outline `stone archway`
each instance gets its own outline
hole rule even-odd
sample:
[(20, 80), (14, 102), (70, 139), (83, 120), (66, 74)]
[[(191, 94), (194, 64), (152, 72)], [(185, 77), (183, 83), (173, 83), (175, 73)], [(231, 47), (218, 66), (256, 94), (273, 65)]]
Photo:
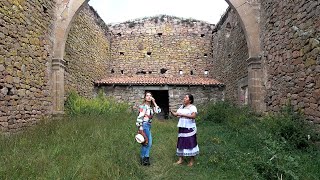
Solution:
[(65, 65), (64, 56), (65, 46), (68, 34), (73, 20), (77, 13), (81, 10), (81, 6), (89, 2), (89, 0), (56, 0), (56, 18), (54, 34), (54, 39), (53, 56), (52, 63), (51, 84), (51, 88), (53, 104), (52, 111), (53, 114), (62, 114), (64, 110), (64, 94), (65, 96), (64, 87), (64, 77)]
[[(260, 4), (259, 0), (225, 0), (238, 14), (241, 20), (241, 25), (244, 31), (249, 51), (249, 58), (247, 61), (248, 65), (249, 105), (259, 112), (264, 111), (262, 90), (261, 81), (262, 77), (261, 76), (260, 50), (259, 25), (260, 16), (259, 12)], [(65, 65), (64, 56), (65, 46), (70, 27), (74, 18), (83, 5), (89, 2), (89, 0), (56, 0), (57, 7), (56, 8), (56, 18), (54, 34), (54, 44), (52, 64), (51, 87), (53, 102), (52, 114), (63, 113), (64, 107), (64, 73)]]
[(260, 15), (260, 4), (259, 0), (225, 0), (229, 5), (231, 8), (235, 9), (241, 20), (241, 25), (245, 33), (245, 35), (248, 47), (249, 53), (249, 57), (258, 57), (260, 54), (260, 37), (259, 39), (260, 31), (259, 27)]
[(263, 75), (262, 71), (261, 58), (260, 54), (261, 54), (260, 29), (260, 0), (225, 0), (231, 8), (235, 9), (235, 10), (240, 18), (241, 24), (242, 29), (244, 30), (248, 48), (249, 54), (249, 58), (247, 59), (248, 71), (248, 88), (249, 104), (251, 108), (258, 112), (262, 112), (266, 111), (266, 106), (264, 102), (265, 90), (262, 84)]

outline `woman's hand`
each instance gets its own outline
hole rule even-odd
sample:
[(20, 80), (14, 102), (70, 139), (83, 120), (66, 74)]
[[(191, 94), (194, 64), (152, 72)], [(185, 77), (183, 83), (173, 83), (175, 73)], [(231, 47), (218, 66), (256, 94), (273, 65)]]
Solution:
[(170, 111), (173, 116), (180, 117), (182, 115), (180, 113), (174, 112), (172, 110)]
[(152, 96), (151, 99), (151, 100), (155, 105), (155, 100)]
[(158, 105), (156, 103), (154, 98), (152, 97), (151, 96), (151, 100), (156, 108), (158, 108)]

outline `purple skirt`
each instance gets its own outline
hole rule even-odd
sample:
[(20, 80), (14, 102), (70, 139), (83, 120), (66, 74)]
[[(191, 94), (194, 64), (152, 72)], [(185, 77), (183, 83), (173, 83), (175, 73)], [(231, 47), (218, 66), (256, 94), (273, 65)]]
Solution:
[(179, 127), (178, 136), (177, 149), (192, 149), (196, 147), (197, 145), (196, 130), (192, 128), (183, 128)]

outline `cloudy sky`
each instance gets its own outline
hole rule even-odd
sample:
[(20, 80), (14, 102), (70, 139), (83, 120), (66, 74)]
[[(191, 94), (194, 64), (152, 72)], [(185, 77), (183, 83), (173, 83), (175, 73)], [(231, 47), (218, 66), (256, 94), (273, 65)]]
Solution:
[(116, 23), (134, 19), (158, 15), (163, 14), (186, 18), (192, 18), (209, 22), (209, 23), (216, 24), (219, 20), (221, 16), (225, 11), (229, 5), (223, 0), (159, 0), (90, 0), (89, 3), (98, 13), (103, 20), (107, 23)]

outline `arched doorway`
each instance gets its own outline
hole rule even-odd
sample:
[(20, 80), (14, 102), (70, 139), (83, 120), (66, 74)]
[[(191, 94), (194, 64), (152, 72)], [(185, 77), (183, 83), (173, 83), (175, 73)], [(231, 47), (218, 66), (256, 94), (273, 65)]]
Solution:
[[(258, 111), (263, 111), (263, 96), (261, 96), (262, 89), (261, 82), (261, 70), (260, 55), (259, 20), (259, 8), (260, 4), (258, 0), (225, 0), (238, 14), (241, 20), (241, 25), (244, 30), (249, 52), (249, 59), (247, 60), (248, 66), (248, 83), (249, 101), (249, 105)], [(74, 18), (83, 5), (89, 2), (89, 0), (57, 0), (56, 20), (54, 34), (54, 44), (52, 64), (52, 70), (51, 83), (53, 103), (52, 113), (63, 113), (64, 107), (64, 57), (65, 45), (71, 24)]]

